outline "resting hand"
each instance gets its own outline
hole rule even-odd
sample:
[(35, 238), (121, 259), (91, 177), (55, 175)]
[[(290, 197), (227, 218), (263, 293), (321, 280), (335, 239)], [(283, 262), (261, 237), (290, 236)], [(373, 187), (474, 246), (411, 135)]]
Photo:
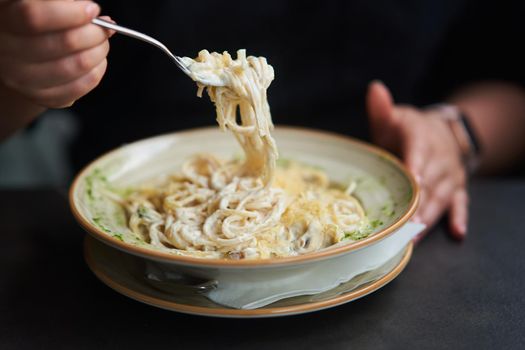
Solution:
[(431, 110), (425, 111), (409, 106), (394, 105), (391, 95), (386, 87), (381, 82), (374, 82), (370, 84), (367, 98), (367, 106), (373, 141), (383, 147), (399, 155), (416, 178), (421, 187), (420, 198), (420, 204), (414, 218), (430, 227), (447, 211), (449, 215), (450, 234), (457, 239), (463, 239), (466, 233), (468, 196), (466, 190), (466, 173), (461, 158), (460, 148), (449, 126), (445, 120), (430, 114), (440, 112)]
[(69, 106), (97, 86), (105, 72), (107, 64), (106, 57), (109, 50), (108, 38), (112, 33), (89, 22), (100, 13), (100, 7), (91, 1), (67, 1), (63, 0), (41, 1), (0, 1), (0, 84), (25, 98), (29, 102), (43, 107), (58, 108)]

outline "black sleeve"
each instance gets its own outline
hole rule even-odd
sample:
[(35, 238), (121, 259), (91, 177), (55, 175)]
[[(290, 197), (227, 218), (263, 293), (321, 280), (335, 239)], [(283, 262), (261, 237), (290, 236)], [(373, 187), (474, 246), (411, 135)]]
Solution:
[(525, 51), (523, 47), (525, 43), (525, 2), (517, 0), (497, 1), (482, 1), (470, 0), (461, 13), (453, 22), (434, 59), (434, 63), (423, 81), (417, 103), (426, 104), (441, 101), (458, 88), (472, 82), (486, 80), (502, 80), (525, 85)]

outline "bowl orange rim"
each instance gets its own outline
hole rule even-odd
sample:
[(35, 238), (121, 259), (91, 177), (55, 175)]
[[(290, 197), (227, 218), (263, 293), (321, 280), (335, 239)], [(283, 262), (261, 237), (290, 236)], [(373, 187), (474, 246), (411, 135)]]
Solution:
[(175, 135), (181, 136), (219, 129), (215, 127), (203, 127), (163, 134), (135, 141), (107, 152), (88, 163), (75, 177), (69, 190), (69, 202), (72, 213), (79, 224), (90, 234), (105, 243), (130, 253), (136, 255), (169, 262), (176, 262), (188, 265), (223, 267), (257, 267), (281, 265), (288, 265), (298, 263), (303, 263), (332, 257), (365, 247), (386, 237), (404, 225), (415, 212), (419, 201), (419, 187), (414, 177), (401, 161), (389, 152), (366, 142), (358, 140), (352, 137), (330, 132), (300, 127), (277, 125), (278, 130), (297, 132), (344, 142), (359, 147), (372, 153), (391, 163), (409, 180), (412, 192), (407, 211), (395, 221), (375, 234), (364, 239), (345, 245), (296, 256), (271, 259), (237, 260), (200, 258), (178, 255), (157, 251), (127, 243), (109, 235), (94, 225), (80, 213), (74, 200), (74, 194), (80, 182), (97, 162), (108, 157), (126, 147), (159, 138), (163, 138)]

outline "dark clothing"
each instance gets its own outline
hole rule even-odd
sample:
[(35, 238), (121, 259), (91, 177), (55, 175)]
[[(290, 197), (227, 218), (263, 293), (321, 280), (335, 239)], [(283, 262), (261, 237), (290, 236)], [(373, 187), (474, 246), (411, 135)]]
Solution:
[[(480, 79), (504, 79), (523, 82), (525, 71), (522, 67), (525, 58), (519, 47), (523, 44), (525, 7), (522, 1), (501, 1), (497, 2), (454, 0), (425, 1), (419, 0), (360, 0), (288, 1), (276, 0), (254, 1), (184, 1), (162, 0), (151, 2), (112, 1), (101, 1), (104, 14), (109, 14), (120, 24), (142, 31), (158, 38), (178, 55), (196, 56), (199, 50), (220, 51), (227, 50), (234, 56), (237, 49), (246, 47), (248, 55), (265, 56), (275, 69), (276, 77), (268, 92), (274, 122), (326, 129), (363, 138), (367, 137), (367, 123), (364, 104), (367, 85), (372, 79), (380, 79), (392, 90), (396, 102), (420, 105), (441, 101), (458, 86)], [(126, 142), (156, 134), (215, 123), (213, 106), (207, 96), (202, 100), (196, 98), (196, 86), (161, 51), (132, 39), (116, 35), (111, 40), (112, 46), (107, 74), (99, 88), (76, 104), (75, 111), (82, 116), (82, 131), (72, 154), (78, 168), (104, 151)]]

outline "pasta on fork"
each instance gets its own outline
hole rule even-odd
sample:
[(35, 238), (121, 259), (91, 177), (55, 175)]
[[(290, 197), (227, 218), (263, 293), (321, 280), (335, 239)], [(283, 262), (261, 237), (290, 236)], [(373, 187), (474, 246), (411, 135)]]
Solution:
[(232, 133), (244, 152), (244, 158), (224, 161), (209, 154), (197, 154), (184, 163), (180, 172), (162, 181), (140, 187), (122, 199), (128, 215), (128, 226), (133, 234), (158, 249), (178, 254), (205, 258), (258, 259), (299, 255), (325, 248), (342, 241), (365, 237), (368, 220), (360, 203), (352, 194), (355, 183), (345, 188), (332, 184), (324, 171), (292, 161), (283, 162), (282, 166), (277, 166), (278, 154), (277, 146), (271, 132), (274, 128), (267, 99), (267, 90), (274, 78), (274, 70), (263, 57), (246, 56), (245, 50), (239, 50), (235, 60), (226, 52), (219, 54), (202, 50), (196, 59), (183, 58), (194, 76), (205, 77), (209, 81), (221, 81), (223, 86), (205, 86), (198, 83), (199, 97), (205, 89), (216, 107), (217, 121), (221, 129)]

